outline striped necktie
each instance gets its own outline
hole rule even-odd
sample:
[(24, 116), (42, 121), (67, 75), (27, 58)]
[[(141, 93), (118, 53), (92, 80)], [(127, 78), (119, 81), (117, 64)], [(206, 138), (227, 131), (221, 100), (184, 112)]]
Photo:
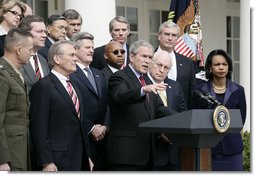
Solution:
[(76, 111), (78, 115), (79, 118), (80, 116), (80, 105), (79, 100), (77, 96), (74, 91), (73, 87), (69, 79), (65, 82), (67, 82), (67, 89), (70, 96), (75, 107)]
[(35, 67), (35, 73), (36, 77), (38, 80), (41, 79), (41, 75), (39, 67), (37, 55), (35, 55), (33, 56)]

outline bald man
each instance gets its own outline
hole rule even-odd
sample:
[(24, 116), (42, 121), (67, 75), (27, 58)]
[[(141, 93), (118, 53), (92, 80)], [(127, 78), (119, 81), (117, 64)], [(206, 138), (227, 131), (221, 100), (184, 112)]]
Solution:
[(104, 56), (107, 62), (107, 65), (101, 70), (104, 74), (105, 77), (108, 83), (109, 78), (112, 74), (113, 73), (119, 70), (120, 70), (124, 63), (125, 59), (125, 51), (120, 43), (115, 41), (110, 41), (105, 47), (105, 49)]

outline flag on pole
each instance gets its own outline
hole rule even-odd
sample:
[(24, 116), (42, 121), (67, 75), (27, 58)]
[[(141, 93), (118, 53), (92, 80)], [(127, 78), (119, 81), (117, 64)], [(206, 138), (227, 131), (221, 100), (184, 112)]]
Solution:
[(200, 18), (199, 1), (200, 0), (171, 0), (171, 2), (168, 16), (168, 20), (175, 22), (179, 27), (180, 29), (180, 36), (177, 42), (175, 49), (176, 52), (186, 56), (187, 57), (199, 62), (199, 66), (202, 67), (204, 66), (204, 59), (202, 43), (202, 34)]

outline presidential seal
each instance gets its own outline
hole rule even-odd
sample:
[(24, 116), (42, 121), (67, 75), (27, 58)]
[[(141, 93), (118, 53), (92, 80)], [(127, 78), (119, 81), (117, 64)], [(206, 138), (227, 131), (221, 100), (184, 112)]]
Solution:
[(229, 128), (230, 124), (230, 115), (228, 110), (225, 106), (221, 105), (220, 105), (216, 107), (214, 111), (213, 118), (213, 123), (214, 127), (219, 133), (223, 133)]

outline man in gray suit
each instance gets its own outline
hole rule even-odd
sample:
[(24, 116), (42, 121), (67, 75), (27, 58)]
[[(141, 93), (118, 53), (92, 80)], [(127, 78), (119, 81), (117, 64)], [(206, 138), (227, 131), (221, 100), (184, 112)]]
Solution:
[(46, 28), (43, 18), (35, 15), (29, 15), (31, 16), (26, 16), (21, 22), (19, 26), (30, 32), (33, 36), (33, 50), (35, 54), (34, 56), (31, 56), (29, 62), (21, 67), (20, 70), (24, 78), (27, 85), (29, 91), (35, 82), (36, 82), (43, 77), (49, 74), (50, 70), (46, 59), (41, 55), (37, 53), (38, 49), (44, 47), (46, 38), (46, 32), (45, 34)]

